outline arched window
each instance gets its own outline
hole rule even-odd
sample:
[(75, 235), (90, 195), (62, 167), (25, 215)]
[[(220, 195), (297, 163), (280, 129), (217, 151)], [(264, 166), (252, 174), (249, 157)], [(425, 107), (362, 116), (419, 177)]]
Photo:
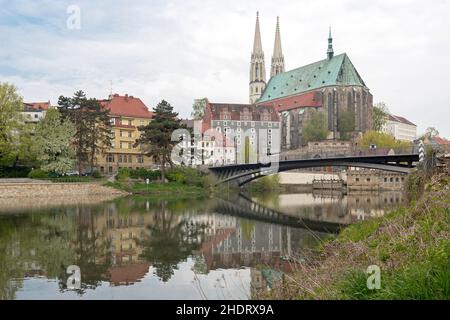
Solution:
[(349, 91), (347, 99), (347, 110), (349, 111), (354, 112), (353, 96), (351, 91), (350, 93)]
[(259, 66), (257, 63), (255, 66), (255, 79), (259, 80)]
[(258, 87), (255, 88), (256, 93), (258, 93)]
[(333, 130), (334, 126), (334, 110), (333, 97), (331, 93), (328, 93), (328, 128), (331, 132)]

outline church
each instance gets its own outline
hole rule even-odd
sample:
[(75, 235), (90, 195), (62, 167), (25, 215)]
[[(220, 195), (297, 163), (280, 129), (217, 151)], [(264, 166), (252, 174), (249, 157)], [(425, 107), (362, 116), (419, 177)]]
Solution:
[(330, 28), (325, 59), (305, 65), (289, 71), (285, 71), (285, 63), (281, 45), (280, 26), (279, 18), (277, 17), (274, 48), (271, 60), (270, 75), (269, 81), (267, 83), (264, 56), (262, 46), (259, 19), (259, 14), (257, 13), (253, 48), (250, 65), (249, 102), (258, 106), (271, 106), (279, 113), (281, 121), (281, 150), (297, 149), (306, 144), (302, 132), (303, 126), (309, 119), (313, 112), (320, 112), (324, 115), (328, 129), (328, 139), (336, 140), (342, 138), (340, 124), (345, 114), (352, 120), (352, 131), (349, 137), (354, 138), (372, 128), (372, 120), (373, 98), (371, 93), (346, 53), (334, 55), (331, 32)]

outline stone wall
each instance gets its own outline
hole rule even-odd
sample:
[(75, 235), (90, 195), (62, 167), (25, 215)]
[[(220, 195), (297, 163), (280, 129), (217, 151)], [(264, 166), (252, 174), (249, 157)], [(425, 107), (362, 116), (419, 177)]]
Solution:
[(126, 195), (126, 192), (94, 183), (5, 183), (0, 185), (0, 198), (20, 198), (52, 197), (71, 196), (69, 197), (100, 195)]

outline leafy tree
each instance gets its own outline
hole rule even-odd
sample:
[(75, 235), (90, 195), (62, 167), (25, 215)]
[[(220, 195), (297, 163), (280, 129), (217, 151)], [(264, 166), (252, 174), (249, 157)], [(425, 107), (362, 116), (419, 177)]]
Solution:
[(141, 133), (140, 136), (136, 141), (135, 146), (140, 145), (146, 149), (146, 155), (151, 156), (156, 161), (161, 164), (161, 176), (162, 182), (165, 182), (166, 163), (172, 164), (170, 159), (171, 151), (177, 142), (170, 141), (173, 131), (182, 127), (178, 118), (177, 120), (178, 113), (174, 112), (172, 106), (167, 101), (163, 100), (153, 109), (154, 113), (153, 120), (149, 122), (146, 126), (142, 126), (138, 129)]
[(326, 120), (325, 115), (321, 112), (317, 111), (313, 111), (309, 119), (306, 123), (303, 128), (303, 133), (304, 143), (311, 141), (316, 141), (323, 140), (327, 138), (328, 132)]
[(360, 149), (365, 150), (369, 149), (372, 144), (376, 145), (378, 149), (379, 148), (406, 149), (411, 147), (411, 143), (404, 141), (397, 140), (391, 135), (374, 131), (367, 131), (360, 137), (357, 143)]
[(351, 134), (355, 129), (355, 113), (349, 110), (345, 110), (347, 111), (342, 112), (339, 118), (338, 125), (338, 129), (340, 133), (340, 140), (348, 140), (351, 138)]
[(380, 102), (373, 106), (373, 130), (379, 132), (381, 132), (383, 127), (386, 123), (388, 114), (389, 114), (389, 110), (384, 102)]
[(85, 165), (89, 165), (92, 173), (94, 162), (95, 154), (111, 146), (111, 141), (112, 135), (110, 123), (108, 117), (110, 111), (102, 107), (97, 99), (88, 99), (83, 91), (77, 91), (72, 98), (68, 97), (60, 96), (58, 103), (60, 111), (64, 118), (68, 119), (74, 124), (75, 128), (74, 144), (79, 173), (81, 174)]
[(204, 110), (208, 101), (208, 100), (206, 97), (201, 99), (195, 99), (192, 108), (191, 117), (196, 120), (198, 120), (202, 119), (204, 114)]
[(428, 127), (425, 132), (424, 137), (429, 138), (436, 137), (434, 136), (439, 136), (439, 131), (434, 127)]
[(10, 165), (18, 161), (17, 147), (20, 141), (20, 132), (24, 126), (21, 111), (23, 111), (23, 103), (22, 98), (18, 95), (16, 87), (7, 83), (0, 83), (0, 164), (6, 165)]
[(65, 173), (72, 169), (74, 164), (74, 153), (71, 146), (72, 141), (75, 134), (75, 125), (67, 119), (62, 119), (60, 112), (56, 109), (49, 109), (46, 113), (45, 117), (36, 125), (35, 145), (38, 161), (40, 161), (42, 170), (49, 172), (55, 172), (59, 174)]

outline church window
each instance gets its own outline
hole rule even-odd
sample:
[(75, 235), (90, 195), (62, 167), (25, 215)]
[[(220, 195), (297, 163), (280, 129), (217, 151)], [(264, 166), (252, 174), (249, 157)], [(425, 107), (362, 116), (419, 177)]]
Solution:
[(332, 94), (330, 93), (328, 93), (328, 128), (330, 131), (333, 130), (334, 116), (333, 118), (334, 114), (333, 101)]

